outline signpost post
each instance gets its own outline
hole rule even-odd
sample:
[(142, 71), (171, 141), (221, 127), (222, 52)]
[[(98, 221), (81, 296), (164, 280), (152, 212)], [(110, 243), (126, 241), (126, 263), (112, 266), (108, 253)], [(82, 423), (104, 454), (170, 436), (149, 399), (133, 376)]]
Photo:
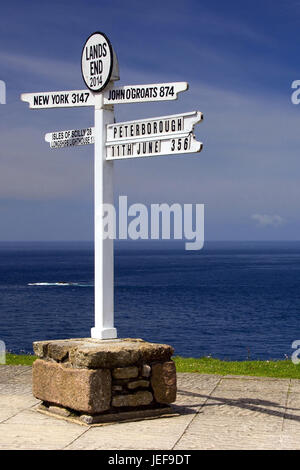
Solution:
[(53, 149), (94, 144), (94, 206), (95, 306), (95, 325), (91, 330), (91, 338), (106, 339), (117, 339), (117, 331), (114, 325), (114, 254), (113, 239), (103, 237), (103, 204), (113, 204), (113, 160), (199, 152), (203, 144), (196, 141), (193, 131), (194, 125), (203, 119), (203, 115), (199, 111), (125, 122), (115, 123), (113, 104), (119, 104), (174, 100), (178, 98), (178, 93), (188, 90), (188, 82), (160, 83), (114, 87), (114, 81), (119, 79), (119, 71), (117, 57), (108, 38), (103, 33), (97, 32), (89, 37), (83, 47), (81, 59), (82, 77), (88, 89), (82, 90), (60, 91), (22, 94), (21, 99), (29, 103), (30, 109), (42, 109), (72, 107), (94, 106), (94, 127), (46, 133), (45, 139)]

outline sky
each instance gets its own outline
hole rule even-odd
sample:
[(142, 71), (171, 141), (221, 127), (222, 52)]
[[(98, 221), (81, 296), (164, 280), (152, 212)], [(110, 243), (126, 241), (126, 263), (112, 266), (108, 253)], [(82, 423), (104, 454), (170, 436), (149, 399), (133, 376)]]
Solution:
[(127, 195), (129, 203), (196, 203), (205, 205), (205, 240), (300, 240), (300, 191), (299, 186), (300, 106), (292, 103), (292, 82), (300, 78), (300, 1), (258, 0), (233, 1), (199, 0), (154, 0), (150, 2), (130, 0), (84, 0), (42, 2), (15, 0), (1, 4), (0, 51), (0, 79), (6, 83), (6, 104), (0, 104), (0, 241), (26, 241), (93, 240), (93, 146), (52, 150), (44, 140), (45, 133), (63, 129), (84, 128), (93, 125), (93, 108), (30, 110), (28, 104), (20, 101), (20, 93), (30, 92), (85, 89), (80, 69), (81, 51), (88, 36), (95, 31), (103, 31), (109, 38), (118, 57), (121, 85), (185, 81), (189, 82), (189, 90), (179, 94), (177, 101), (115, 105), (116, 121), (124, 121), (198, 110), (204, 114), (204, 120), (194, 128), (197, 139), (203, 143), (202, 153), (115, 161), (115, 200), (120, 195)]

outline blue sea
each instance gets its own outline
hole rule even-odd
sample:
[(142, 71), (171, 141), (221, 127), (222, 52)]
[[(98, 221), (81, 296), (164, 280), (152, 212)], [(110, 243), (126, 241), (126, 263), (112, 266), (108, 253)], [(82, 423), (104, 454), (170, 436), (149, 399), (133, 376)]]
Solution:
[[(150, 341), (171, 344), (175, 349), (175, 354), (187, 357), (210, 356), (230, 360), (263, 359), (283, 359), (292, 354), (291, 343), (300, 338), (300, 242), (207, 242), (202, 251), (184, 251), (184, 244), (156, 242), (116, 243), (115, 258), (115, 323), (119, 337), (138, 337)], [(32, 352), (32, 342), (38, 340), (90, 336), (90, 328), (94, 326), (93, 309), (93, 243), (2, 243), (0, 245), (0, 339), (6, 343), (6, 349), (15, 352)]]

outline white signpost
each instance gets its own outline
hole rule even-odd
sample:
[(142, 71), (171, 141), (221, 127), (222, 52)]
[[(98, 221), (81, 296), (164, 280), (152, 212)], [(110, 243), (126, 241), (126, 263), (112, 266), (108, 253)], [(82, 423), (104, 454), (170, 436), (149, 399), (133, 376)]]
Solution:
[(196, 153), (200, 151), (202, 147), (202, 143), (196, 141), (195, 137), (192, 133), (188, 134), (185, 133), (181, 134), (177, 134), (170, 138), (165, 136), (163, 137), (150, 138), (146, 139), (137, 139), (129, 141), (122, 141), (106, 144), (107, 150), (107, 160), (111, 160), (127, 158), (135, 158), (165, 155), (187, 153)]
[(195, 111), (176, 115), (171, 115), (146, 119), (131, 121), (115, 123), (107, 126), (107, 135), (106, 139), (107, 143), (115, 141), (128, 140), (136, 138), (146, 138), (167, 136), (180, 133), (189, 133), (193, 131), (194, 125), (203, 119), (203, 115), (198, 111)]
[(83, 129), (69, 130), (52, 132), (45, 135), (45, 141), (50, 143), (50, 148), (60, 148), (72, 146), (76, 146), (92, 144), (94, 143), (95, 130), (93, 126), (89, 128)]
[(21, 100), (29, 103), (29, 107), (32, 109), (39, 109), (52, 108), (63, 107), (61, 108), (71, 107), (94, 106), (95, 102), (94, 94), (88, 90), (73, 90), (71, 91), (56, 91), (52, 92), (32, 93), (27, 93), (21, 94)]
[(123, 86), (109, 89), (104, 92), (104, 104), (115, 104), (145, 102), (171, 100), (176, 100), (179, 92), (187, 91), (188, 87), (188, 82), (174, 82), (172, 83), (162, 83), (156, 84)]
[(44, 109), (60, 107), (94, 106), (94, 127), (48, 133), (45, 137), (51, 148), (59, 148), (84, 145), (94, 143), (94, 166), (95, 256), (95, 325), (91, 332), (92, 338), (105, 339), (117, 338), (117, 331), (114, 326), (114, 262), (113, 239), (103, 237), (103, 204), (113, 204), (113, 160), (199, 152), (202, 148), (202, 143), (196, 141), (193, 131), (194, 125), (204, 119), (200, 111), (126, 122), (115, 123), (113, 105), (118, 104), (170, 100), (176, 100), (179, 92), (187, 91), (189, 85), (185, 82), (178, 82), (114, 87), (113, 82), (119, 79), (119, 73), (117, 57), (106, 35), (97, 31), (87, 39), (82, 51), (81, 65), (83, 79), (89, 90), (64, 91), (21, 94), (21, 100), (28, 102), (31, 109)]

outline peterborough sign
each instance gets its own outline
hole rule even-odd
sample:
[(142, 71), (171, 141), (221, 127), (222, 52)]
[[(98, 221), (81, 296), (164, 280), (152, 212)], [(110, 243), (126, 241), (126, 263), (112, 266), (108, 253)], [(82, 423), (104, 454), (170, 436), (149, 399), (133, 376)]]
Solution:
[(197, 111), (192, 111), (194, 112), (152, 118), (139, 120), (116, 123), (107, 126), (107, 142), (125, 140), (135, 138), (143, 138), (150, 137), (167, 136), (178, 133), (187, 133), (192, 132), (194, 125), (203, 119), (203, 114)]
[(178, 82), (132, 85), (115, 87), (114, 82), (119, 79), (119, 71), (117, 57), (111, 43), (104, 33), (96, 32), (87, 39), (82, 50), (81, 63), (82, 76), (87, 89), (78, 90), (26, 93), (21, 95), (21, 100), (27, 102), (31, 109), (43, 109), (94, 106), (94, 126), (78, 129), (50, 132), (45, 135), (45, 139), (53, 149), (94, 144), (94, 184), (95, 238), (95, 325), (90, 332), (93, 338), (106, 339), (117, 338), (117, 331), (114, 325), (114, 282), (113, 239), (104, 237), (103, 216), (103, 208), (105, 204), (114, 205), (113, 190), (113, 172), (114, 160), (201, 152), (202, 143), (197, 141), (194, 135), (194, 126), (203, 119), (203, 115), (198, 111), (125, 122), (115, 122), (114, 105), (120, 104), (175, 100), (178, 98), (178, 94), (188, 90), (188, 82)]

